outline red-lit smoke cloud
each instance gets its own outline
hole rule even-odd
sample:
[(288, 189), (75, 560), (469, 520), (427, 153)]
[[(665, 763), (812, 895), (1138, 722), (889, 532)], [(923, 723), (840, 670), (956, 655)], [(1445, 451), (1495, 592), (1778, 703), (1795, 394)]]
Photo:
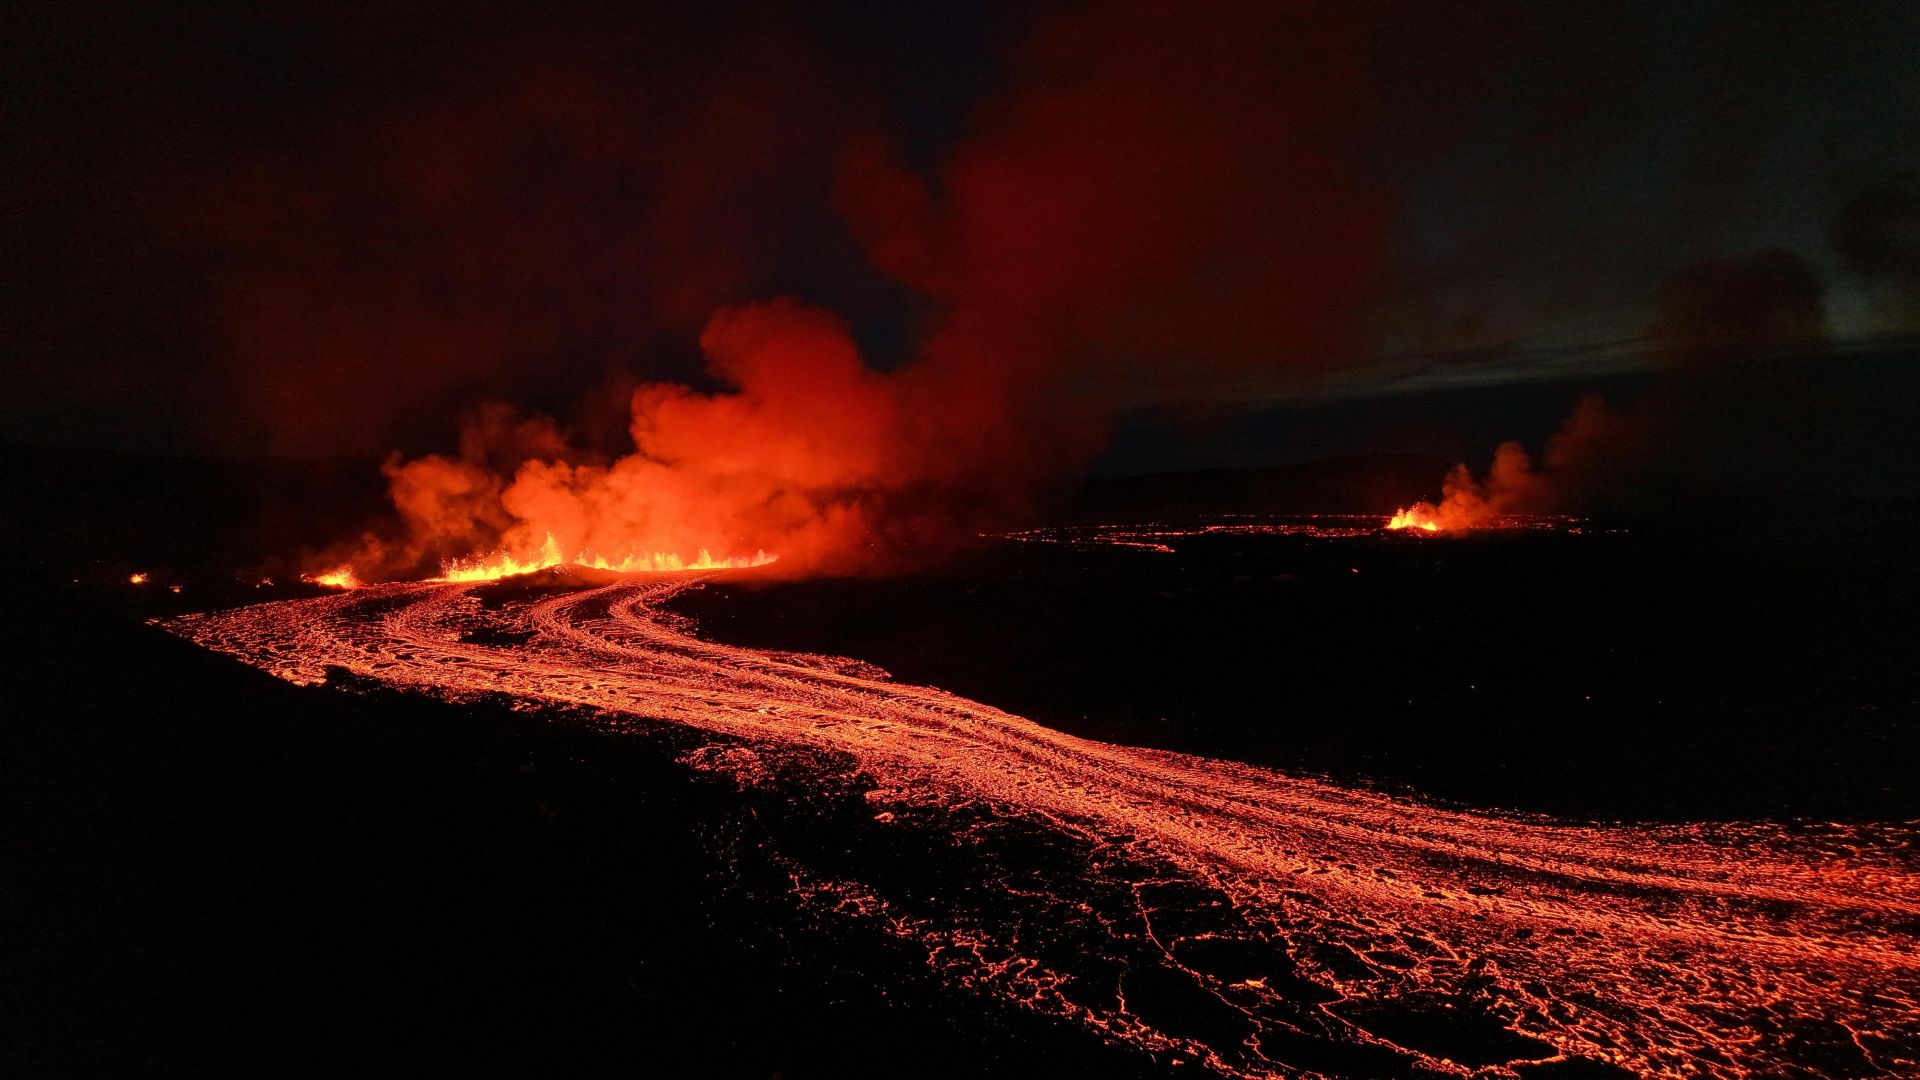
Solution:
[(1348, 140), (1362, 121), (1362, 19), (1302, 5), (1191, 6), (1133, 3), (1089, 6), (1043, 25), (1021, 55), (1015, 90), (980, 109), (977, 132), (929, 179), (899, 167), (876, 140), (849, 150), (839, 196), (878, 266), (940, 304), (924, 357), (930, 363), (989, 367), (998, 384), (1056, 383), (1092, 372), (1108, 392), (1125, 392), (1127, 378), (1153, 385), (1199, 379), (1222, 369), (1322, 364), (1346, 353), (1360, 306), (1377, 282), (1386, 226), (1385, 205), (1351, 168)]
[(1455, 464), (1443, 480), (1441, 500), (1436, 504), (1419, 504), (1403, 513), (1424, 527), (1451, 530), (1486, 527), (1503, 515), (1552, 513), (1583, 509), (1583, 501), (1623, 470), (1636, 467), (1645, 459), (1645, 417), (1633, 411), (1611, 408), (1600, 396), (1584, 396), (1548, 442), (1538, 461), (1519, 441), (1506, 441), (1497, 446), (1487, 472), (1478, 478), (1466, 463)]
[(1093, 5), (1043, 24), (1017, 58), (1012, 88), (978, 108), (973, 133), (929, 176), (904, 168), (877, 134), (850, 141), (842, 156), (836, 199), (878, 270), (925, 296), (929, 308), (912, 358), (889, 372), (868, 365), (839, 317), (789, 298), (737, 304), (716, 312), (699, 338), (713, 389), (645, 383), (632, 395), (632, 452), (606, 461), (516, 436), (525, 456), (511, 465), (497, 460), (501, 439), (476, 435), (458, 458), (428, 457), (388, 467), (408, 538), (360, 551), (373, 574), (409, 572), (409, 560), (498, 547), (519, 558), (544, 546), (607, 557), (777, 554), (786, 570), (846, 570), (950, 542), (1017, 510), (1037, 482), (1075, 468), (1100, 446), (1105, 418), (1115, 405), (1253, 368), (1304, 371), (1349, 357), (1357, 317), (1379, 274), (1386, 204), (1349, 169), (1342, 141), (1360, 119), (1356, 18), (1307, 6), (1237, 5), (1198, 13), (1178, 4)]

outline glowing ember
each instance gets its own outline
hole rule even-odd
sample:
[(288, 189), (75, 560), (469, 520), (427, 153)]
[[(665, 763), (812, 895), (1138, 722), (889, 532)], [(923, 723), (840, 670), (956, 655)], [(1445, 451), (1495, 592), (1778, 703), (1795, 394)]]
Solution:
[(327, 587), (350, 590), (362, 587), (362, 583), (352, 568), (347, 566), (342, 566), (326, 572), (304, 577), (307, 582)]
[(148, 575), (143, 572), (135, 572), (129, 576), (129, 583), (136, 585), (140, 585), (148, 582)]
[[(865, 664), (705, 642), (660, 606), (701, 579), (672, 575), (553, 595), (481, 600), (472, 585), (409, 583), (174, 620), (173, 632), (299, 683), (323, 682), (330, 668), (454, 701), (505, 694), (530, 703), (585, 707), (612, 730), (648, 719), (724, 736), (688, 763), (753, 783), (764, 754), (819, 753), (858, 763), (876, 823), (947, 813), (957, 830), (1023, 827), (1056, 834), (1055, 864), (1021, 865), (985, 893), (1018, 894), (1017, 910), (997, 921), (968, 918), (955, 899), (887, 894), (888, 882), (845, 879), (790, 859), (794, 897), (826, 917), (854, 919), (921, 949), (943, 978), (1226, 1076), (1323, 1073), (1326, 1047), (1370, 1056), (1360, 1075), (1515, 1076), (1517, 1066), (1577, 1057), (1658, 1076), (1818, 1075), (1843, 1051), (1860, 1075), (1913, 1075), (1920, 1064), (1920, 886), (1913, 824), (1598, 825), (1453, 809), (1237, 763), (1082, 740), (936, 689), (894, 683)], [(1520, 1042), (1505, 1058), (1461, 1058), (1377, 1017), (1425, 1000), (1457, 1019), (1468, 1005)], [(1232, 1023), (1217, 1030), (1173, 1024), (1131, 973), (1150, 963)]]
[(653, 553), (631, 554), (612, 559), (589, 551), (582, 551), (567, 557), (553, 534), (549, 533), (538, 551), (522, 558), (507, 552), (444, 563), (441, 576), (432, 580), (449, 583), (466, 583), (490, 581), (560, 566), (578, 566), (618, 573), (650, 573), (754, 568), (772, 563), (778, 558), (763, 551), (755, 551), (753, 555), (715, 559), (706, 548), (699, 549), (694, 559), (684, 559), (676, 553)]

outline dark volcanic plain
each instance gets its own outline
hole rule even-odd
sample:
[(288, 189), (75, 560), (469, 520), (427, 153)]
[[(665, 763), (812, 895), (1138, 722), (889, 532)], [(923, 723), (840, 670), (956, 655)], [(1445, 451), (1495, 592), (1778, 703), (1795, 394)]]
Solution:
[(778, 584), (720, 581), (675, 601), (708, 635), (728, 643), (860, 657), (909, 682), (935, 685), (1082, 736), (1410, 787), (1443, 799), (1589, 819), (1676, 820), (1750, 817), (1907, 818), (1920, 815), (1920, 705), (1910, 666), (1920, 653), (1911, 564), (1893, 548), (1913, 527), (1898, 518), (1857, 517), (1827, 552), (1773, 535), (1632, 529), (1342, 538), (1230, 535), (1171, 538), (1175, 553), (1037, 542), (988, 544), (956, 564), (918, 576)]

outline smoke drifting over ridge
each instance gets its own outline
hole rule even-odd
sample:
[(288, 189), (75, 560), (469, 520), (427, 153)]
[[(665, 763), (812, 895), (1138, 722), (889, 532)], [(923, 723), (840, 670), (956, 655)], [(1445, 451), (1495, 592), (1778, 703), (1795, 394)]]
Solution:
[(1518, 441), (1501, 442), (1482, 478), (1462, 462), (1444, 480), (1441, 502), (1423, 511), (1441, 529), (1472, 528), (1503, 514), (1645, 510), (1645, 494), (1634, 489), (1648, 473), (1714, 475), (1728, 458), (1749, 460), (1808, 445), (1806, 427), (1821, 407), (1780, 363), (1816, 356), (1826, 343), (1825, 284), (1815, 266), (1789, 251), (1770, 249), (1739, 257), (1705, 260), (1679, 268), (1660, 285), (1646, 339), (1659, 364), (1656, 386), (1631, 402), (1611, 404), (1596, 394), (1583, 397), (1546, 443), (1538, 461)]

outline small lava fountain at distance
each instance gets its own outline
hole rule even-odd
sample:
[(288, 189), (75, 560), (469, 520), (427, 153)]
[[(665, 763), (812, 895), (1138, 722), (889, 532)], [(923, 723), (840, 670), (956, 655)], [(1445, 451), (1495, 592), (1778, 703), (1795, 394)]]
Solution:
[(305, 576), (302, 580), (324, 587), (347, 590), (361, 588), (363, 584), (352, 566), (341, 566), (333, 569)]
[(1385, 527), (1390, 530), (1412, 530), (1430, 532), (1440, 531), (1442, 527), (1439, 521), (1439, 513), (1433, 505), (1425, 502), (1418, 502), (1410, 506), (1395, 512), (1391, 517)]

